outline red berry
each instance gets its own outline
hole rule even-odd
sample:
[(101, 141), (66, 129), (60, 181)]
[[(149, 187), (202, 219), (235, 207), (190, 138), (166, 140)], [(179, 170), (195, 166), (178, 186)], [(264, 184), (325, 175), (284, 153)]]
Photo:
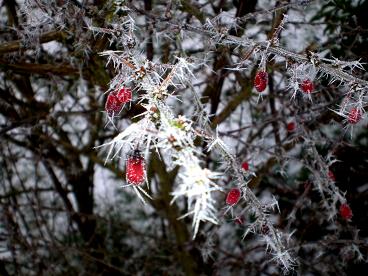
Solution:
[(249, 170), (249, 166), (248, 162), (243, 162), (241, 166), (243, 170), (248, 171)]
[(128, 88), (124, 88), (124, 87), (117, 91), (116, 96), (120, 103), (123, 104), (131, 101), (132, 97), (132, 91)]
[(346, 220), (350, 220), (352, 217), (353, 216), (352, 211), (349, 205), (345, 203), (341, 205), (339, 211), (342, 218)]
[(263, 71), (258, 71), (255, 77), (254, 81), (254, 85), (256, 89), (258, 92), (262, 92), (266, 89), (268, 82), (268, 76), (267, 72)]
[(300, 85), (301, 89), (304, 93), (309, 94), (314, 91), (314, 85), (312, 81), (308, 79), (305, 79)]
[(238, 202), (240, 198), (241, 194), (241, 192), (239, 188), (232, 188), (227, 195), (226, 199), (226, 203), (229, 205), (236, 205)]
[(335, 181), (336, 181), (336, 178), (334, 174), (330, 169), (328, 172), (328, 176), (330, 180)]
[(241, 225), (244, 223), (244, 217), (240, 216), (241, 217), (236, 217), (234, 221), (235, 221), (236, 224)]
[(135, 150), (129, 154), (128, 153), (128, 157), (126, 161), (126, 180), (128, 184), (137, 185), (144, 183), (145, 179), (145, 162), (144, 158), (141, 153), (140, 150)]
[(295, 130), (296, 126), (295, 122), (289, 122), (287, 125), (287, 131), (289, 132), (293, 132)]
[(108, 96), (105, 105), (105, 111), (109, 114), (107, 115), (112, 116), (115, 114), (119, 113), (121, 109), (122, 105), (115, 94), (112, 91)]
[(353, 108), (350, 112), (348, 116), (348, 122), (351, 124), (356, 124), (361, 120), (362, 116), (361, 111), (359, 109), (355, 108)]

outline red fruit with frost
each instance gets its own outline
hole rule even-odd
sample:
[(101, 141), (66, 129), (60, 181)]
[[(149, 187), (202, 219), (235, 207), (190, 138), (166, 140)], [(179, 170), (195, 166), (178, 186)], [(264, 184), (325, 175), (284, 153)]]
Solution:
[(295, 122), (289, 122), (287, 125), (287, 131), (289, 132), (293, 132), (295, 130), (296, 126)]
[(335, 181), (336, 181), (336, 178), (334, 174), (330, 169), (328, 172), (328, 176), (330, 180)]
[(361, 120), (362, 116), (361, 111), (359, 109), (355, 108), (353, 108), (350, 112), (348, 116), (348, 122), (351, 124), (356, 124)]
[(134, 150), (133, 152), (129, 153), (126, 162), (126, 180), (128, 184), (137, 185), (143, 184), (145, 180), (145, 160), (140, 150)]
[(116, 95), (112, 91), (108, 96), (105, 105), (105, 111), (107, 112), (109, 116), (113, 116), (115, 114), (119, 113), (121, 109), (122, 105)]
[(308, 79), (304, 80), (303, 81), (300, 85), (301, 90), (305, 93), (308, 94), (312, 93), (314, 89), (314, 85), (312, 81)]
[(241, 194), (241, 192), (239, 188), (232, 188), (227, 195), (226, 199), (226, 203), (229, 205), (236, 205), (238, 202), (240, 198)]
[(244, 224), (244, 217), (240, 216), (242, 217), (236, 217), (234, 221), (236, 224), (240, 225)]
[(243, 162), (241, 166), (244, 171), (248, 171), (249, 170), (249, 166), (248, 162)]
[(258, 71), (255, 77), (254, 82), (254, 86), (258, 92), (262, 92), (266, 89), (268, 82), (268, 76), (267, 72), (263, 71)]
[(350, 220), (352, 217), (353, 216), (352, 211), (349, 205), (345, 203), (341, 205), (339, 211), (342, 218), (346, 220)]
[(116, 96), (120, 103), (123, 104), (131, 101), (132, 97), (132, 91), (128, 88), (124, 88), (123, 86), (116, 94)]

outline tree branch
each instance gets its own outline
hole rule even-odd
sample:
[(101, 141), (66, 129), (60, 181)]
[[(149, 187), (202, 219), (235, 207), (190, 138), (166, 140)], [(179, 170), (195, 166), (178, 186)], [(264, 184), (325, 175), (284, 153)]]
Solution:
[[(44, 43), (49, 42), (55, 40), (61, 40), (66, 37), (65, 33), (61, 31), (51, 31), (41, 35), (39, 38), (39, 43)], [(0, 55), (20, 50), (22, 49), (22, 40), (14, 40), (16, 41), (7, 42), (1, 45), (0, 46)]]

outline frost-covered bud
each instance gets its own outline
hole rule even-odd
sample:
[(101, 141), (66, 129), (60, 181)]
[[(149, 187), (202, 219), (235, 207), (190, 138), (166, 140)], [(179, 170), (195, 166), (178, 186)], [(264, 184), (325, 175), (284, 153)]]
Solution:
[(262, 92), (266, 89), (268, 82), (268, 76), (267, 72), (263, 71), (258, 71), (255, 77), (254, 82), (254, 86), (258, 92)]
[(129, 48), (131, 49), (135, 47), (136, 45), (136, 39), (135, 41), (134, 37), (128, 37), (125, 41), (125, 45)]
[(128, 88), (122, 87), (116, 94), (116, 96), (120, 103), (123, 104), (131, 101), (132, 97), (132, 91)]
[(314, 89), (314, 85), (312, 81), (309, 79), (305, 79), (305, 81), (304, 79), (300, 85), (301, 90), (305, 93), (308, 94), (312, 93)]
[(361, 111), (357, 108), (354, 108), (349, 112), (348, 117), (348, 122), (351, 124), (356, 124), (361, 120), (362, 116), (362, 115)]
[(227, 195), (226, 199), (226, 203), (229, 205), (236, 205), (238, 202), (240, 198), (241, 194), (241, 192), (239, 188), (232, 188)]
[(349, 205), (345, 203), (341, 205), (339, 209), (339, 212), (342, 218), (346, 220), (350, 220), (352, 217), (353, 216), (352, 211)]
[(144, 183), (145, 179), (145, 160), (140, 150), (137, 149), (128, 154), (128, 156), (126, 162), (126, 180), (128, 184), (133, 185), (140, 185)]

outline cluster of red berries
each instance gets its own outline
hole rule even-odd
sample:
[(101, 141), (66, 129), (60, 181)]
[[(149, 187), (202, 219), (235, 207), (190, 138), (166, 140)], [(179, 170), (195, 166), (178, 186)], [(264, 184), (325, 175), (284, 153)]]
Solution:
[[(267, 72), (263, 71), (258, 71), (255, 77), (254, 82), (254, 86), (258, 92), (262, 92), (266, 89), (268, 82), (268, 76)], [(347, 119), (348, 123), (352, 124), (353, 125), (357, 124), (362, 118), (362, 112), (357, 108), (352, 108), (348, 115)], [(299, 85), (302, 92), (306, 94), (311, 94), (314, 90), (314, 86), (313, 82), (309, 79), (305, 79)], [(295, 123), (289, 123), (287, 127), (288, 132), (293, 132), (295, 128)]]
[[(347, 117), (348, 124), (349, 123), (354, 125), (356, 124), (361, 120), (362, 116), (362, 112), (357, 108), (352, 108), (349, 113)], [(314, 91), (314, 86), (313, 82), (309, 79), (305, 79), (300, 85), (301, 90), (305, 93), (308, 94), (309, 94)]]
[[(266, 88), (268, 84), (268, 73), (262, 70), (257, 72), (254, 81), (254, 86), (258, 92), (263, 92)], [(349, 113), (347, 119), (350, 124), (356, 124), (361, 120), (362, 116), (362, 112), (357, 108), (353, 108)], [(299, 86), (302, 92), (306, 94), (311, 94), (314, 90), (314, 86), (313, 82), (309, 79), (304, 79), (300, 84)], [(288, 131), (292, 132), (294, 129), (292, 124), (291, 122), (288, 126)], [(291, 128), (293, 128), (293, 130), (289, 130)]]
[(114, 91), (109, 93), (105, 105), (105, 110), (109, 116), (114, 116), (114, 115), (119, 113), (123, 106), (125, 104), (131, 101), (132, 97), (132, 93), (130, 89), (124, 87), (119, 90)]
[[(227, 204), (232, 206), (237, 204), (240, 199), (241, 195), (241, 190), (238, 188), (232, 188), (228, 193), (226, 198), (226, 202)], [(243, 162), (241, 166), (241, 167), (244, 171), (248, 171), (249, 170), (249, 166), (248, 162)]]
[[(268, 76), (267, 72), (263, 71), (257, 71), (254, 81), (254, 86), (258, 92), (263, 92), (266, 88), (268, 84)], [(237, 188), (232, 188), (228, 193), (226, 199), (226, 203), (231, 206), (236, 205), (241, 197), (241, 190)], [(352, 108), (348, 114), (347, 121), (351, 124), (355, 125), (361, 120), (362, 116), (362, 112), (357, 108)], [(341, 217), (346, 220), (350, 220), (353, 215), (351, 208), (348, 204), (345, 203), (340, 205), (339, 212)], [(314, 90), (314, 84), (310, 79), (306, 79), (301, 82), (299, 86), (302, 92), (306, 94), (311, 94)], [(289, 122), (287, 125), (287, 131), (290, 133), (295, 131), (296, 126), (295, 122)], [(328, 176), (331, 181), (336, 181), (336, 178), (333, 172), (330, 169), (328, 172)], [(242, 163), (242, 169), (249, 170), (249, 166), (247, 162)], [(236, 218), (235, 221), (238, 224), (242, 224), (243, 220), (240, 218)]]
[[(262, 92), (266, 89), (268, 82), (268, 76), (267, 72), (263, 71), (258, 71), (256, 74), (254, 81), (254, 86), (258, 92)], [(314, 89), (314, 85), (312, 81), (309, 79), (304, 79), (300, 85), (300, 89), (305, 93), (308, 94), (312, 93)]]

